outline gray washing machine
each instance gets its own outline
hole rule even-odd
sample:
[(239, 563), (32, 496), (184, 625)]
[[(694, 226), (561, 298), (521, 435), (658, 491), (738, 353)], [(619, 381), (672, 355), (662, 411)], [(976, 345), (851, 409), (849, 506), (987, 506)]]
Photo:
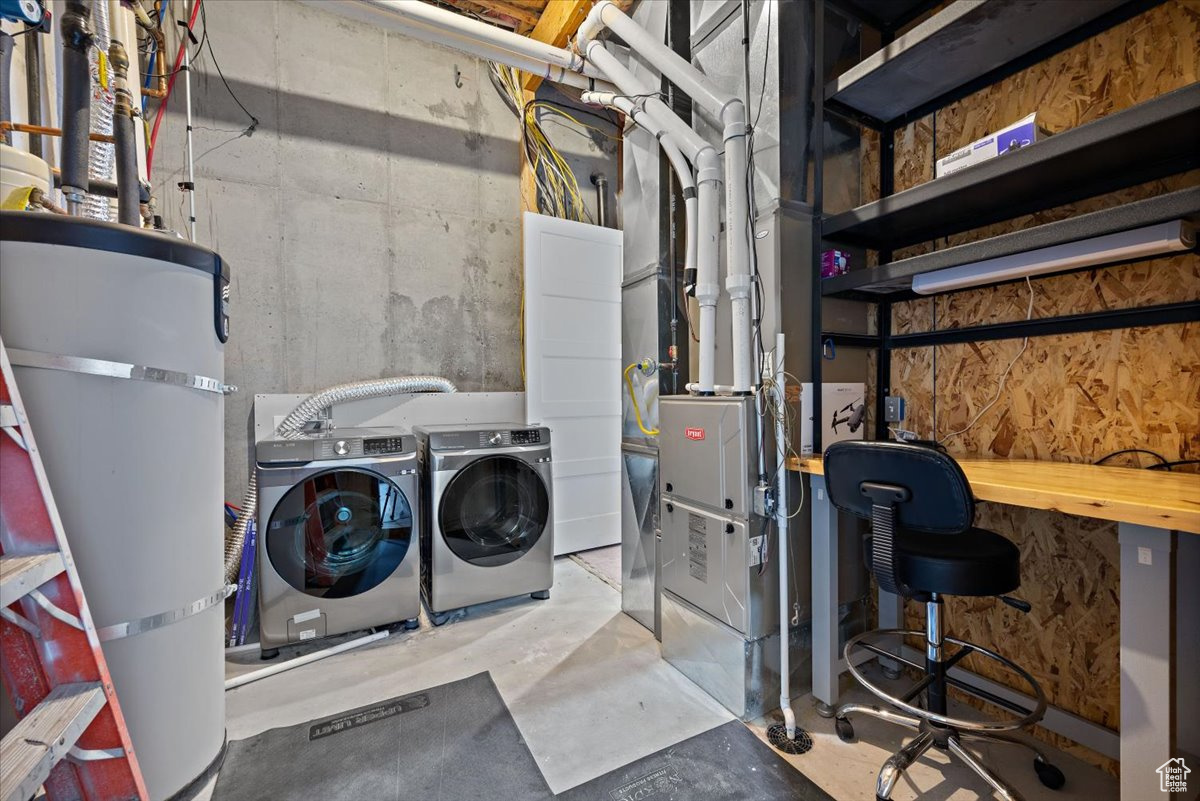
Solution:
[(543, 427), (502, 423), (415, 427), (423, 469), (422, 588), (434, 624), (442, 623), (450, 610), (525, 594), (545, 600), (553, 583), (553, 521), (550, 429)]
[(339, 429), (294, 439), (261, 441), (256, 446), (256, 469), (258, 478), (257, 557), (261, 643), (264, 658), (269, 658), (283, 645), (404, 621), (408, 628), (417, 628), (420, 606), (420, 506), (416, 439), (401, 429)]

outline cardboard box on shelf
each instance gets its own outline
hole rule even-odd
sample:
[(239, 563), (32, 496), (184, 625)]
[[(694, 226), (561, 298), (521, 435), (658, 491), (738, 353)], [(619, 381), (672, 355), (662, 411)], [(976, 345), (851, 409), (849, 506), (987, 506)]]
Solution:
[[(865, 382), (829, 382), (821, 384), (821, 448), (845, 440), (863, 439), (864, 435), (866, 411), (865, 402)], [(814, 427), (812, 403), (813, 387), (812, 382), (804, 382), (801, 386), (800, 399), (801, 457), (814, 455), (813, 434)]]
[(953, 152), (936, 162), (935, 171), (935, 178), (943, 177), (1007, 153), (1020, 149), (1046, 137), (1049, 133), (1038, 127), (1035, 111), (1019, 121)]

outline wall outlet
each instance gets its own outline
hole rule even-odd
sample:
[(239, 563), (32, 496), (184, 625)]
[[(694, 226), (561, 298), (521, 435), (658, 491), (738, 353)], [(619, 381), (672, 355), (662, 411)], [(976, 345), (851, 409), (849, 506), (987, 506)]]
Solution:
[(905, 401), (902, 397), (896, 396), (887, 396), (885, 399), (885, 422), (890, 423), (897, 423), (901, 422), (905, 419), (906, 407)]

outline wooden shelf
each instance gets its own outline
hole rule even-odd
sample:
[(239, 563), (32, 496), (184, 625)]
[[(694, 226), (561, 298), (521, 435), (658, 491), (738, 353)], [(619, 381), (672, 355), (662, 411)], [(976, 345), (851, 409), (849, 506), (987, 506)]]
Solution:
[(952, 101), (955, 91), (1000, 78), (998, 71), (1018, 65), (1023, 56), (1034, 56), (1038, 61), (1128, 17), (1146, 4), (1118, 0), (958, 0), (826, 85), (825, 101), (854, 113), (876, 127)]
[(1195, 83), (1133, 107), (1035, 143), (1025, 148), (823, 220), (822, 235), (829, 241), (877, 249), (895, 249), (1123, 188), (1200, 166), (1200, 83)]
[(875, 300), (897, 300), (911, 296), (911, 283), (914, 276), (962, 265), (1058, 245), (1178, 219), (1200, 219), (1200, 186), (1175, 192), (991, 238), (901, 260), (877, 267), (857, 270), (821, 281), (823, 296)]

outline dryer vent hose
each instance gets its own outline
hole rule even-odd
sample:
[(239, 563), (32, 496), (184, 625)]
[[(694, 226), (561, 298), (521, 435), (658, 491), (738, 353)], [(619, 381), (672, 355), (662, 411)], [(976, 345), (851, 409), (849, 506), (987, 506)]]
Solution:
[[(455, 393), (458, 388), (448, 379), (435, 376), (406, 376), (362, 381), (336, 385), (313, 394), (298, 405), (278, 426), (275, 433), (282, 438), (292, 439), (300, 437), (306, 424), (323, 412), (340, 403), (379, 397), (424, 392)], [(257, 485), (256, 476), (252, 470), (241, 506), (241, 510), (233, 528), (225, 539), (224, 570), (226, 584), (236, 584), (248, 525), (255, 517), (257, 502)]]

